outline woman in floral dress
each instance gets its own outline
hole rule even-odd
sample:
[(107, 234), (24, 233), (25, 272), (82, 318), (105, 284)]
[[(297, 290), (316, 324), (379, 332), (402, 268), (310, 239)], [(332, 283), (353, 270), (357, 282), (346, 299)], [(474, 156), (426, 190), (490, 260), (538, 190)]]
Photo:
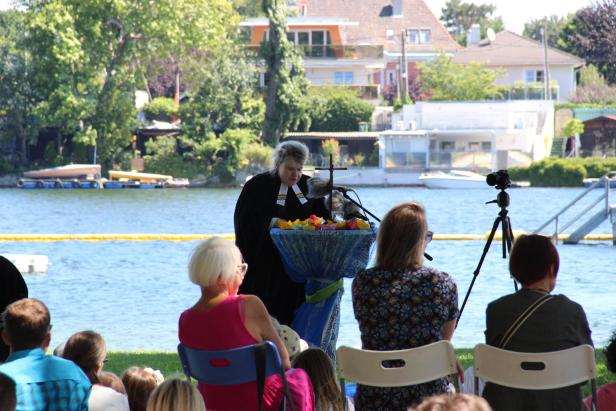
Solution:
[[(376, 267), (358, 272), (352, 284), (352, 296), (354, 312), (360, 328), (363, 349), (386, 351), (414, 348), (442, 340), (451, 340), (458, 312), (457, 287), (449, 274), (423, 266), (423, 252), (432, 235), (428, 230), (424, 207), (418, 203), (413, 202), (397, 205), (388, 212), (381, 223), (377, 237)], [(447, 392), (448, 383), (445, 378), (418, 385), (387, 388), (358, 385), (355, 400), (356, 410), (405, 410), (410, 406), (418, 404), (426, 397)]]

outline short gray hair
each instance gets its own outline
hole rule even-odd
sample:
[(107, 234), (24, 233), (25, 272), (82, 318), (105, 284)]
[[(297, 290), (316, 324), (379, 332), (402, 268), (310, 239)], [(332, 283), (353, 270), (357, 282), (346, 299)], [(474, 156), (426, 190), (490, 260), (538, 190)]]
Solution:
[(234, 243), (219, 237), (213, 237), (197, 245), (193, 252), (189, 264), (189, 277), (192, 282), (200, 286), (205, 287), (213, 285), (219, 277), (226, 283), (230, 282), (236, 273), (237, 265), (242, 262), (241, 252)]
[(307, 159), (309, 154), (308, 146), (298, 141), (289, 140), (278, 144), (275, 149), (273, 155), (273, 173), (276, 173), (280, 165), (287, 160), (291, 159), (303, 165)]

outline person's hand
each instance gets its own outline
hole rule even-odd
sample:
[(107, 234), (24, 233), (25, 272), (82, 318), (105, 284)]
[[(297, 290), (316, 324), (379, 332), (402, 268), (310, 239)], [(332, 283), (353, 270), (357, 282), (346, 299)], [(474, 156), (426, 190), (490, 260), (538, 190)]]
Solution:
[(464, 370), (458, 360), (456, 360), (456, 366), (458, 375), (460, 382), (460, 386), (462, 383), (463, 385), (465, 381), (464, 374)]

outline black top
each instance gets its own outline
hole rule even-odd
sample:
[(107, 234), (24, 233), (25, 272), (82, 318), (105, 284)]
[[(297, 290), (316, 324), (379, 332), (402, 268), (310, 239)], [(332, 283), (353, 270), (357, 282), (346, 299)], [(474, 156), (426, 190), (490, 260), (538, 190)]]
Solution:
[[(281, 206), (276, 203), (281, 181), (277, 175), (267, 172), (256, 175), (245, 184), (236, 204), (234, 219), (236, 242), (242, 253), (244, 259), (248, 264), (248, 271), (240, 288), (239, 293), (257, 295), (264, 303), (270, 315), (278, 319), (281, 324), (291, 325), (295, 311), (305, 300), (304, 283), (293, 283), (284, 271), (280, 256), (269, 235), (269, 225), (273, 217), (291, 220), (308, 218), (312, 214), (323, 217), (328, 215), (323, 199), (309, 199), (307, 203), (302, 205), (292, 189), (288, 189), (285, 206)], [(303, 193), (307, 194), (307, 176), (302, 175), (298, 185)]]
[[(7, 306), (20, 299), (28, 297), (28, 290), (25, 282), (20, 272), (9, 260), (2, 256), (0, 256), (0, 313), (4, 312)], [(9, 348), (0, 337), (0, 364), (9, 356)]]
[[(504, 349), (521, 352), (546, 352), (562, 350), (584, 344), (592, 345), (591, 332), (583, 308), (563, 295), (554, 295), (553, 299), (549, 300), (537, 309), (517, 331)], [(548, 390), (522, 390), (503, 387), (495, 384), (487, 383), (483, 394), (495, 411), (518, 410), (565, 411), (584, 410), (581, 400), (581, 392), (579, 386)], [(537, 291), (523, 289), (515, 293), (505, 296), (490, 303), (486, 311), (486, 344), (498, 346), (503, 335), (514, 321), (520, 316), (523, 311), (544, 294)]]

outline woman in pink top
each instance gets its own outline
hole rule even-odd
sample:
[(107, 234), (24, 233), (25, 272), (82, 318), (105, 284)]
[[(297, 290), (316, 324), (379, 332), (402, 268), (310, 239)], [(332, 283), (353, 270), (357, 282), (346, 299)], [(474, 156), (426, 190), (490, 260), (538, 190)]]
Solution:
[[(616, 411), (616, 381), (602, 385), (597, 391), (598, 403), (598, 409), (602, 411)], [(614, 331), (608, 344), (604, 351), (607, 368), (610, 372), (616, 374), (616, 331)], [(592, 400), (591, 396), (587, 396), (584, 401), (588, 410), (592, 410)]]
[[(201, 297), (194, 306), (182, 313), (179, 320), (179, 339), (182, 344), (194, 349), (225, 350), (259, 343), (265, 340), (270, 340), (276, 345), (286, 372), (287, 380), (294, 397), (295, 410), (312, 410), (314, 401), (312, 387), (308, 375), (301, 369), (290, 369), (289, 356), (273, 325), (262, 301), (254, 295), (237, 295), (248, 266), (243, 262), (240, 251), (232, 242), (214, 237), (199, 244), (193, 253), (189, 265), (189, 274), (190, 280), (201, 287)], [(236, 385), (211, 385), (199, 383), (199, 390), (203, 396), (208, 410), (258, 410), (256, 382)], [(279, 410), (282, 404), (283, 392), (283, 385), (279, 374), (266, 378), (263, 397), (263, 410)]]

